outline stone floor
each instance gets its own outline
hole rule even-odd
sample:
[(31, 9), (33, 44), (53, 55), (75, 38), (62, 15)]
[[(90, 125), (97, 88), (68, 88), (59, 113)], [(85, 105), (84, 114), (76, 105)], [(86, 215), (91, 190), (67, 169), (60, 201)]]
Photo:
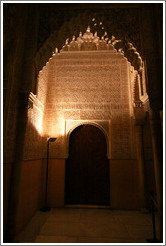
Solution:
[(147, 243), (146, 239), (153, 238), (152, 229), (152, 223), (151, 214), (142, 214), (138, 211), (124, 211), (105, 209), (92, 209), (64, 208), (62, 209), (52, 209), (48, 212), (42, 212), (38, 211), (27, 226), (22, 232), (17, 239), (17, 242), (22, 243)]

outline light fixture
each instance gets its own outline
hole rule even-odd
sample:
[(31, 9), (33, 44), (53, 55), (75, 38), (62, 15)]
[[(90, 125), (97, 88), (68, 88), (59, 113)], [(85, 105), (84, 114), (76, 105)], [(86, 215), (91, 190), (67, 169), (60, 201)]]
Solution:
[(40, 211), (45, 212), (49, 211), (50, 209), (49, 205), (48, 207), (47, 204), (47, 194), (48, 180), (48, 167), (49, 153), (49, 143), (51, 142), (55, 142), (57, 138), (48, 138), (47, 143), (47, 159), (46, 174), (46, 180), (45, 195), (45, 200), (44, 207), (41, 208)]

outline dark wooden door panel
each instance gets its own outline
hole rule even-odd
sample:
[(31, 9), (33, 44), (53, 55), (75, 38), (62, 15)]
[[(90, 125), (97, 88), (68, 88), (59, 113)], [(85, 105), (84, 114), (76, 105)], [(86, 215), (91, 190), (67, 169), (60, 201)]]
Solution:
[(72, 132), (70, 137), (69, 146), (69, 157), (66, 161), (66, 185), (65, 196), (66, 204), (77, 204), (100, 205), (109, 205), (109, 162), (106, 155), (107, 153), (107, 146), (105, 137), (101, 130), (94, 126), (90, 125), (81, 125)]

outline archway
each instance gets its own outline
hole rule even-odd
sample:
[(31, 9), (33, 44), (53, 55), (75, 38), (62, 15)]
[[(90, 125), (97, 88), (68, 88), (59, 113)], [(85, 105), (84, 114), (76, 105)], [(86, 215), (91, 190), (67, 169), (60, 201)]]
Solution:
[(69, 145), (69, 157), (66, 161), (66, 173), (65, 196), (65, 204), (74, 204), (97, 205), (110, 205), (109, 176), (109, 162), (107, 158), (107, 146), (105, 137), (102, 131), (98, 128), (92, 125), (85, 124), (80, 126), (73, 130), (70, 136)]

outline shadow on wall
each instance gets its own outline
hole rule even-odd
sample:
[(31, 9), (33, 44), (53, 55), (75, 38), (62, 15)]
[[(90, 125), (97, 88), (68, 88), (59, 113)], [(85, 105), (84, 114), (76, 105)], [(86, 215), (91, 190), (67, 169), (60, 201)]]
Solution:
[[(17, 236), (27, 224), (34, 215), (44, 204), (45, 193), (46, 161), (46, 154), (47, 148), (46, 139), (41, 137), (38, 132), (32, 124), (29, 121), (27, 125), (25, 144), (24, 145), (24, 158), (22, 164), (21, 176), (20, 185), (19, 200), (16, 225), (16, 234)], [(64, 204), (64, 191), (65, 159), (49, 159), (48, 180), (48, 205), (52, 207), (62, 207)], [(4, 218), (4, 234), (7, 229), (6, 225), (8, 201), (10, 188), (10, 181), (11, 177), (12, 163), (4, 166), (4, 186), (3, 184), (4, 192), (4, 198), (3, 202), (4, 212), (3, 210)]]
[[(24, 148), (24, 157), (26, 151), (28, 151), (26, 154), (26, 161), (23, 157), (22, 165), (20, 185), (19, 200), (16, 227), (16, 233), (18, 233), (28, 222), (38, 209), (42, 206), (43, 200), (43, 196), (44, 170), (44, 166), (42, 156), (42, 141), (41, 137), (31, 123), (28, 122), (27, 127)], [(6, 227), (8, 203), (10, 192), (10, 183), (12, 172), (12, 163), (8, 164), (4, 164), (3, 177), (3, 190), (4, 196), (3, 200), (4, 230), (4, 234), (7, 229)], [(32, 153), (35, 153), (33, 158)], [(35, 146), (35, 149), (32, 147)], [(38, 155), (36, 154), (38, 151)]]

